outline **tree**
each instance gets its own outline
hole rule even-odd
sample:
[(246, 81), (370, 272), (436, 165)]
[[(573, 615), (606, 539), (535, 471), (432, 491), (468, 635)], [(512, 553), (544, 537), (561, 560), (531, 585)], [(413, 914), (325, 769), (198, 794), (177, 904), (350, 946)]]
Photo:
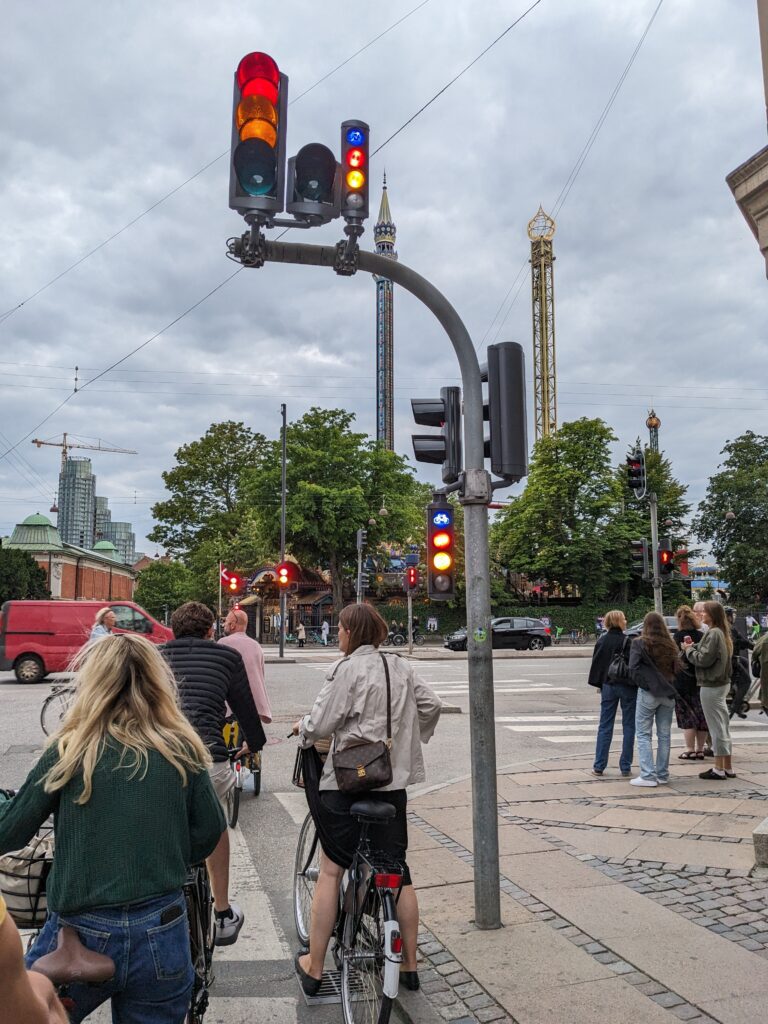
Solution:
[(726, 456), (718, 472), (710, 478), (705, 499), (700, 503), (693, 527), (698, 537), (710, 545), (722, 575), (729, 582), (732, 601), (768, 601), (768, 437), (748, 432), (727, 443), (721, 453)]
[[(287, 427), (287, 549), (303, 564), (329, 569), (336, 613), (342, 609), (344, 575), (356, 564), (356, 531), (361, 527), (368, 531), (367, 546), (372, 552), (382, 542), (402, 543), (412, 539), (418, 542), (423, 539), (425, 488), (417, 483), (403, 458), (350, 428), (355, 416), (343, 410), (325, 410), (315, 407)], [(280, 520), (280, 442), (267, 443), (263, 460), (243, 476), (243, 491), (265, 538), (275, 552), (279, 550)], [(378, 514), (383, 501), (388, 511), (386, 518)]]
[(11, 548), (0, 548), (0, 606), (7, 600), (37, 600), (51, 597), (45, 572), (28, 552)]
[(135, 601), (158, 619), (164, 621), (166, 610), (170, 613), (186, 601), (199, 598), (192, 571), (182, 563), (162, 560), (156, 560), (140, 573), (135, 593)]
[(244, 515), (240, 483), (243, 470), (261, 465), (265, 450), (265, 438), (239, 422), (227, 421), (212, 424), (202, 438), (179, 448), (175, 454), (177, 466), (162, 474), (166, 488), (171, 492), (172, 497), (153, 506), (152, 513), (158, 523), (148, 536), (150, 540), (162, 544), (171, 553), (182, 556), (188, 555), (204, 541), (219, 538), (226, 542), (236, 535)]
[(621, 518), (622, 494), (620, 484), (611, 463), (609, 445), (616, 439), (611, 429), (600, 419), (583, 418), (562, 425), (556, 433), (540, 439), (535, 445), (526, 488), (497, 519), (492, 528), (493, 556), (498, 563), (533, 580), (543, 579), (550, 587), (577, 588), (583, 598), (595, 600), (604, 597), (616, 584), (623, 571), (616, 568), (616, 551), (628, 549), (627, 529)]

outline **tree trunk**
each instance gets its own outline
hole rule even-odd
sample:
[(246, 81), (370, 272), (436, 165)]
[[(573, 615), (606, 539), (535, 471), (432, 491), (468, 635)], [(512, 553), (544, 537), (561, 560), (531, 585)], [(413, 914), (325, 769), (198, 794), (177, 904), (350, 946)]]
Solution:
[(330, 555), (329, 564), (330, 569), (334, 614), (337, 622), (343, 607), (343, 584), (342, 569), (335, 554)]

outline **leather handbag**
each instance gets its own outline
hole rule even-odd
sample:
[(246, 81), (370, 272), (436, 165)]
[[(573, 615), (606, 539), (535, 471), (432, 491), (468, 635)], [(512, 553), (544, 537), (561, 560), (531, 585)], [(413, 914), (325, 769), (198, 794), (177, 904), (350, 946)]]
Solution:
[(608, 681), (615, 683), (630, 683), (631, 680), (628, 663), (624, 654), (628, 638), (625, 637), (622, 648), (614, 654), (609, 664), (608, 673)]
[(393, 779), (390, 751), (392, 743), (391, 712), (391, 689), (389, 671), (386, 658), (380, 654), (384, 665), (387, 693), (387, 737), (385, 741), (362, 741), (348, 746), (341, 750), (336, 750), (335, 745), (332, 754), (334, 771), (339, 792), (357, 795), (388, 785)]

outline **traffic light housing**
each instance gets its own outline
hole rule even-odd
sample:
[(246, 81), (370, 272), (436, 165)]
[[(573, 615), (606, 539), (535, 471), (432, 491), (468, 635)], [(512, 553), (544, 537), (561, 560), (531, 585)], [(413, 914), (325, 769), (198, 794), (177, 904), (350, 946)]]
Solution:
[(488, 362), (481, 367), (481, 379), (488, 384), (488, 396), (484, 406), (484, 417), (489, 423), (489, 438), (485, 440), (485, 457), (490, 458), (492, 474), (510, 483), (519, 482), (528, 472), (527, 417), (526, 412), (525, 359), (522, 346), (515, 342), (507, 342), (496, 345), (490, 345), (487, 350)]
[(356, 545), (358, 550), (362, 551), (365, 547), (367, 539), (367, 531), (363, 528), (359, 528), (356, 533)]
[(674, 553), (672, 549), (671, 540), (668, 538), (660, 538), (658, 550), (658, 572), (662, 582), (670, 577), (675, 570)]
[(454, 517), (454, 510), (447, 501), (434, 501), (427, 506), (427, 593), (430, 600), (449, 600), (455, 598), (456, 590), (455, 540)]
[(340, 215), (349, 223), (358, 225), (369, 216), (369, 124), (358, 120), (348, 120), (341, 123)]
[(286, 211), (314, 226), (324, 224), (339, 216), (340, 206), (341, 168), (331, 150), (319, 143), (311, 143), (301, 148), (297, 155), (288, 160), (287, 173)]
[(242, 588), (242, 582), (240, 578), (235, 574), (229, 574), (227, 585), (230, 592), (234, 593), (239, 592)]
[(255, 213), (258, 219), (269, 224), (275, 215), (283, 212), (285, 189), (285, 149), (287, 129), (288, 77), (280, 72), (274, 60), (265, 53), (253, 52), (242, 58), (235, 73), (234, 79), (229, 206), (241, 214)]
[(418, 589), (420, 580), (419, 577), (419, 571), (417, 566), (407, 566), (404, 577), (404, 589), (408, 592), (412, 592)]
[(646, 489), (646, 473), (644, 452), (638, 447), (629, 453), (626, 457), (627, 484), (630, 490), (634, 491), (637, 497), (641, 498), (645, 495)]
[(646, 581), (649, 577), (649, 546), (646, 538), (641, 540), (635, 540), (631, 542), (632, 562), (632, 570), (640, 575)]
[(283, 562), (276, 567), (275, 573), (277, 582), (279, 587), (286, 587), (290, 584), (292, 575), (290, 563), (286, 562)]
[(414, 418), (416, 423), (423, 426), (438, 426), (442, 429), (440, 435), (412, 435), (412, 442), (416, 461), (438, 464), (442, 464), (442, 480), (444, 484), (453, 484), (458, 480), (463, 468), (463, 458), (461, 412), (461, 389), (457, 387), (442, 388), (438, 399), (412, 399), (411, 404)]

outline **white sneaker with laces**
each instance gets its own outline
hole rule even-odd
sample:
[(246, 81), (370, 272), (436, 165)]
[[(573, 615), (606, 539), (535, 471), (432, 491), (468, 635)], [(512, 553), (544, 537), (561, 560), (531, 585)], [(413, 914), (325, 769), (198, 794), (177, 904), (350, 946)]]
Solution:
[(630, 780), (630, 784), (634, 786), (650, 788), (656, 788), (658, 784), (657, 780), (647, 779), (639, 776)]
[(244, 923), (244, 914), (237, 904), (231, 903), (228, 911), (223, 917), (219, 912), (215, 912), (215, 921), (216, 927), (215, 946), (225, 946), (233, 944), (237, 941), (240, 931)]

